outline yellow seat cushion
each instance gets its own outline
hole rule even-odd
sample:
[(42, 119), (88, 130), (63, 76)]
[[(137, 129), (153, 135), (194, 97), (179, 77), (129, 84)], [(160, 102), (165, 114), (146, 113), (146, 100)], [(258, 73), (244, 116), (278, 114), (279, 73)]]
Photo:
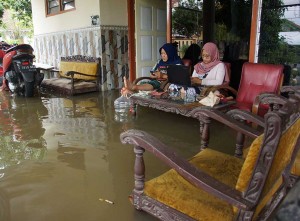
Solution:
[(258, 157), (262, 142), (263, 142), (263, 135), (260, 135), (260, 136), (256, 138), (248, 149), (247, 157), (245, 158), (245, 162), (243, 166), (242, 170), (237, 183), (236, 184), (236, 189), (242, 192), (244, 192), (246, 189), (250, 181), (252, 174), (257, 158)]
[[(300, 119), (298, 119), (288, 130), (284, 132), (280, 139), (278, 147), (264, 187), (261, 196), (262, 200), (259, 204), (254, 216), (258, 215), (258, 214), (263, 207), (269, 200), (273, 194), (280, 186), (282, 182), (281, 175), (284, 169), (290, 161), (293, 150), (299, 136), (300, 132)], [(255, 139), (250, 147), (239, 177), (237, 182), (236, 189), (242, 192), (246, 191), (246, 189), (252, 177), (252, 174), (261, 148), (261, 144), (263, 141), (264, 134)]]
[(98, 70), (99, 64), (95, 62), (77, 62), (61, 61), (60, 64), (60, 68), (59, 70), (60, 76), (67, 78), (70, 78), (70, 76), (66, 76), (66, 73), (69, 71), (74, 71), (89, 75), (91, 76), (85, 76), (77, 74), (74, 75), (75, 80), (76, 79), (85, 80), (96, 80), (96, 76), (98, 72)]
[[(298, 176), (300, 176), (300, 153), (299, 151), (294, 162), (291, 169), (291, 174)], [(246, 147), (243, 151), (243, 158), (247, 158), (246, 157), (249, 151), (249, 146), (247, 149)]]
[[(274, 173), (280, 169), (282, 169), (288, 162), (290, 158), (291, 152), (296, 142), (300, 132), (300, 119), (298, 119), (284, 134), (281, 138), (277, 152), (273, 164), (280, 165), (279, 169), (277, 165), (276, 168), (272, 166), (271, 171)], [(241, 191), (245, 191), (248, 184), (249, 184), (254, 167), (260, 150), (261, 144), (263, 140), (263, 134), (255, 139), (250, 147), (246, 148), (244, 156), (246, 156), (244, 165), (242, 169), (241, 174), (238, 180), (236, 188)], [(299, 169), (300, 153), (298, 153), (292, 171), (296, 172), (297, 167), (299, 173)], [(272, 182), (274, 183), (279, 177), (275, 177)], [(290, 153), (287, 155), (287, 151)], [(286, 158), (282, 158), (283, 155)]]
[(300, 176), (300, 152), (298, 152), (298, 153), (295, 160), (291, 170), (291, 172), (293, 175)]
[[(174, 170), (172, 169), (162, 175), (147, 182), (145, 184), (144, 194), (193, 218), (196, 220), (207, 220), (211, 221), (215, 220), (217, 221), (232, 220), (234, 217), (234, 213), (231, 205), (196, 187), (187, 181)], [(243, 164), (243, 160), (217, 151), (207, 148), (199, 153), (190, 160), (191, 164), (204, 171), (211, 176), (235, 189), (236, 184), (241, 168)]]

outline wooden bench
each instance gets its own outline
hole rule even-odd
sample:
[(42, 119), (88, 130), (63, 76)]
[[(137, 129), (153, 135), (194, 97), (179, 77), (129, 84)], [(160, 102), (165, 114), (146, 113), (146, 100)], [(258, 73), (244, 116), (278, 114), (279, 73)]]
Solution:
[[(75, 55), (76, 56), (61, 57), (58, 73), (58, 77), (48, 79), (44, 79), (41, 84), (41, 89), (48, 92), (48, 91), (61, 94), (68, 95), (74, 95), (84, 93), (99, 91), (99, 80), (101, 73), (101, 59), (87, 56)], [(55, 72), (55, 69), (50, 71)]]

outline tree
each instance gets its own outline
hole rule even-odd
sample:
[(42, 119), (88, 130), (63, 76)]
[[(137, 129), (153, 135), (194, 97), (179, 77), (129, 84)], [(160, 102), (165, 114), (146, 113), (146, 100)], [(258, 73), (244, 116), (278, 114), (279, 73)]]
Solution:
[[(33, 33), (32, 14), (31, 5), (31, 1), (29, 0), (1, 0), (0, 5), (0, 18), (1, 16), (0, 25), (3, 30), (4, 30), (5, 36), (9, 36), (9, 41), (13, 41), (10, 43), (17, 43), (19, 42), (21, 38), (20, 37), (25, 35), (29, 38)], [(3, 17), (6, 15), (6, 18)]]
[[(32, 25), (32, 18), (31, 1), (29, 0), (1, 0), (0, 5), (0, 17), (2, 18), (4, 13), (4, 10), (9, 9), (18, 13), (14, 13), (13, 17), (23, 23), (23, 25), (27, 27), (31, 27)], [(2, 19), (1, 20), (2, 23)]]
[(288, 59), (288, 56), (282, 57), (279, 52), (280, 50), (284, 50), (285, 47), (282, 45), (284, 44), (283, 39), (280, 38), (279, 33), (282, 28), (282, 24), (283, 20), (282, 17), (284, 13), (284, 7), (278, 7), (283, 5), (282, 0), (264, 0), (262, 6), (261, 21), (261, 25), (260, 30), (264, 30), (260, 32), (259, 53), (259, 62), (266, 63), (284, 63), (283, 59)]
[(235, 35), (240, 39), (248, 41), (249, 39), (250, 34), (251, 18), (252, 4), (252, 0), (216, 0), (216, 9), (215, 22), (220, 25), (225, 25), (227, 29), (230, 33), (231, 34)]
[(199, 34), (202, 22), (202, 13), (199, 9), (199, 4), (197, 0), (188, 0), (184, 1), (181, 1), (179, 7), (173, 9), (172, 16), (172, 21), (173, 33), (179, 34), (182, 35), (189, 37), (193, 35), (194, 34)]

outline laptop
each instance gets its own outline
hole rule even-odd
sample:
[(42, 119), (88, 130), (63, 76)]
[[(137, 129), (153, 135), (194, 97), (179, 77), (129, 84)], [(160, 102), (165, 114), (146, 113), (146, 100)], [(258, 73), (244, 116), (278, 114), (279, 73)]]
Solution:
[(168, 83), (184, 86), (189, 87), (191, 86), (190, 72), (190, 68), (186, 66), (182, 65), (170, 65), (167, 68)]

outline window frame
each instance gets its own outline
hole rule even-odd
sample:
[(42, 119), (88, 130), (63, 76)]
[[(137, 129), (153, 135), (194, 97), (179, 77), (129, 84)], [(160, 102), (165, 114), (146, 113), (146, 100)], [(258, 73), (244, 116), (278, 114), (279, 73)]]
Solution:
[[(55, 0), (49, 0), (45, 0), (45, 9), (46, 17), (52, 16), (60, 14), (71, 11), (76, 10), (75, 1), (76, 0), (57, 0), (56, 1), (58, 1), (59, 5), (58, 6), (59, 8), (57, 12), (49, 13), (49, 2), (54, 1), (55, 1)], [(63, 8), (64, 8), (66, 4), (69, 4), (67, 3), (72, 3), (74, 4), (74, 8), (64, 10)]]

